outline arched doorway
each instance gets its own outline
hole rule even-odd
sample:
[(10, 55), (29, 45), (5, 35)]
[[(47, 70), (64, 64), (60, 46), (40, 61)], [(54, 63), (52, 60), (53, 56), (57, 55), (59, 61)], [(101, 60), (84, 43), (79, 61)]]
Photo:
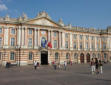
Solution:
[(80, 62), (83, 63), (84, 63), (84, 54), (82, 52), (80, 55)]
[(68, 64), (70, 61), (70, 54), (68, 53), (66, 53), (66, 58)]
[(87, 63), (91, 62), (90, 61), (90, 55), (91, 54), (87, 53), (86, 58), (87, 59)]
[(96, 54), (94, 52), (92, 55), (92, 58), (96, 58)]
[(55, 61), (58, 62), (59, 60), (59, 53), (56, 52), (55, 55)]

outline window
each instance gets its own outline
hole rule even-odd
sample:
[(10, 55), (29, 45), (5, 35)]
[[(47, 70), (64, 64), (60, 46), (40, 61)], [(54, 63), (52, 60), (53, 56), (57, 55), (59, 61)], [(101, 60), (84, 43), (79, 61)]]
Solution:
[(80, 39), (82, 40), (83, 36), (84, 35), (80, 35)]
[(58, 55), (60, 54), (56, 53), (55, 54), (55, 60), (57, 60), (58, 59)]
[(86, 49), (88, 49), (88, 41), (86, 44)]
[(11, 38), (11, 46), (15, 46), (15, 38)]
[(29, 60), (32, 60), (33, 58), (33, 53), (31, 52), (29, 52)]
[(68, 38), (68, 33), (66, 33), (65, 36), (65, 38)]
[(13, 27), (11, 30), (11, 34), (15, 34), (15, 29)]
[(2, 46), (2, 38), (0, 36), (0, 46)]
[(54, 40), (54, 48), (57, 48), (57, 40)]
[(103, 49), (106, 49), (106, 43), (103, 43)]
[(57, 35), (57, 32), (54, 32), (54, 37), (58, 36)]
[(66, 55), (66, 59), (69, 59), (70, 54), (68, 52)]
[(73, 39), (76, 39), (77, 38), (77, 34), (74, 34), (73, 37)]
[(15, 55), (14, 52), (11, 52), (10, 55), (10, 60), (14, 60), (15, 59)]
[(94, 52), (92, 55), (93, 58), (96, 58), (96, 54)]
[(28, 41), (28, 46), (31, 47), (32, 45), (32, 38), (29, 38)]
[(76, 49), (76, 42), (74, 42), (73, 48)]
[(80, 49), (82, 49), (82, 42), (80, 42)]
[(86, 34), (86, 40), (90, 39), (89, 38), (88, 34), (87, 36)]
[(32, 34), (32, 29), (30, 28), (29, 30), (29, 34)]
[(104, 59), (106, 59), (107, 58), (107, 54), (105, 52), (104, 54)]
[(0, 61), (2, 58), (2, 53), (0, 51)]
[(92, 46), (92, 50), (94, 50), (94, 44), (93, 42), (91, 48)]
[(92, 35), (91, 40), (94, 40), (94, 36), (93, 37)]
[(2, 32), (2, 28), (0, 26), (0, 35)]
[(68, 41), (65, 41), (65, 48), (68, 48)]

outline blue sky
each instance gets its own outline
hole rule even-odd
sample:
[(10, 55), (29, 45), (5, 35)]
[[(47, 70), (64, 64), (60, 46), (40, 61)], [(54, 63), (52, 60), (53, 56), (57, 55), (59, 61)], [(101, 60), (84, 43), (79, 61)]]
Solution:
[(103, 28), (103, 29), (107, 27), (107, 26), (111, 26), (111, 0), (0, 0), (0, 16), (4, 16), (9, 13), (10, 17), (17, 17), (21, 16), (23, 12), (27, 14), (29, 18), (34, 18), (37, 14), (39, 12), (45, 10), (49, 15), (52, 19), (53, 20), (57, 22), (60, 19), (58, 18), (62, 18), (63, 22), (66, 24), (72, 24), (74, 26), (86, 27)]

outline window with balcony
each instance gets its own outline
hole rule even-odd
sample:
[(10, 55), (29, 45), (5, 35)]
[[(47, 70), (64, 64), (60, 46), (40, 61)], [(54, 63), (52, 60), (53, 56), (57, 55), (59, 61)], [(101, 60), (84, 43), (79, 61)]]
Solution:
[(15, 34), (15, 29), (13, 27), (11, 30), (11, 34)]
[(83, 48), (82, 43), (81, 41), (80, 43), (80, 49), (82, 49)]
[(73, 39), (76, 39), (77, 38), (77, 34), (73, 34)]
[(87, 34), (86, 36), (86, 40), (89, 40), (89, 36)]
[(65, 41), (65, 48), (68, 48), (68, 41)]
[(86, 50), (88, 50), (88, 42), (86, 42)]
[(80, 35), (80, 40), (84, 39), (83, 38), (83, 35)]
[(57, 48), (57, 40), (54, 40), (54, 48)]
[(58, 36), (57, 35), (57, 32), (54, 32), (54, 37)]
[(32, 34), (32, 30), (33, 29), (29, 28), (29, 34)]
[(68, 38), (68, 33), (66, 33), (65, 36), (65, 38)]
[(15, 46), (15, 38), (11, 38), (11, 46)]
[(32, 38), (29, 38), (28, 41), (28, 46), (31, 47), (32, 47)]
[(77, 48), (76, 45), (77, 47), (76, 42), (74, 42), (73, 47), (75, 50)]

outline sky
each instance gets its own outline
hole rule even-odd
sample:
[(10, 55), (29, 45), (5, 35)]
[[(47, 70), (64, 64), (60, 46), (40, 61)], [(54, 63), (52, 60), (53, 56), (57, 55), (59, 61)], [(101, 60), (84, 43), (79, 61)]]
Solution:
[(21, 16), (24, 13), (26, 13), (29, 18), (33, 18), (36, 17), (37, 14), (42, 11), (46, 11), (53, 21), (58, 22), (58, 21), (61, 17), (63, 21), (66, 25), (68, 24), (72, 24), (72, 26), (84, 27), (89, 28), (89, 27), (98, 29), (99, 28), (104, 29), (108, 27), (106, 26), (111, 26), (111, 0), (0, 0), (0, 17), (3, 17), (7, 15), (8, 14), (13, 18), (17, 18)]

